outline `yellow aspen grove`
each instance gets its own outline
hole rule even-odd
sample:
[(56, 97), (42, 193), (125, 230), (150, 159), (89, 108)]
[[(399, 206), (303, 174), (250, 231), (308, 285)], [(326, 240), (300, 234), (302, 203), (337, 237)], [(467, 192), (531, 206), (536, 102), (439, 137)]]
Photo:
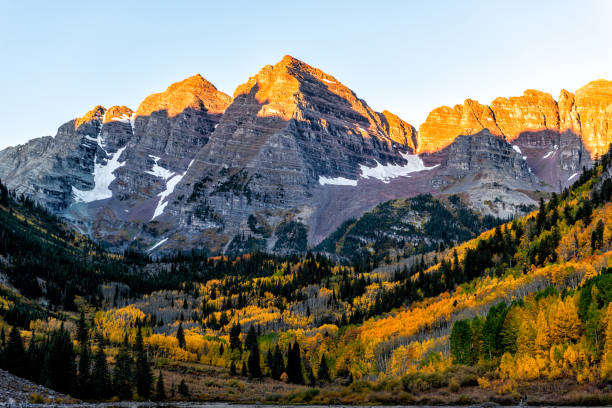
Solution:
[(544, 313), (541, 309), (538, 313), (536, 321), (537, 333), (535, 339), (535, 347), (537, 352), (542, 353), (547, 353), (550, 347), (551, 343), (550, 329)]
[(571, 342), (578, 340), (581, 332), (581, 325), (576, 306), (573, 298), (568, 296), (565, 300), (560, 300), (555, 306), (552, 311), (552, 316), (550, 327), (550, 336), (553, 343), (555, 344)]

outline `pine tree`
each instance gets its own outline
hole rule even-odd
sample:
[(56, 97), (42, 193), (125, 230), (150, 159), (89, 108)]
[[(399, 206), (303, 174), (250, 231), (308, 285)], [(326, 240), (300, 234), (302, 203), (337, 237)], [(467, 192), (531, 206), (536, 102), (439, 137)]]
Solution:
[(108, 398), (110, 391), (110, 379), (106, 357), (102, 347), (99, 347), (94, 359), (94, 366), (92, 374), (92, 381), (93, 395), (96, 399), (100, 400)]
[(326, 361), (325, 354), (322, 354), (320, 363), (319, 368), (317, 374), (317, 379), (322, 382), (327, 382), (331, 381), (328, 368)]
[(68, 332), (64, 329), (62, 325), (59, 329), (53, 332), (45, 362), (47, 376), (47, 383), (55, 390), (66, 393), (70, 393), (75, 383), (76, 371), (74, 351), (72, 341)]
[(250, 351), (254, 346), (257, 346), (257, 335), (255, 329), (253, 325), (251, 325), (247, 334), (244, 345), (246, 350)]
[(469, 320), (459, 320), (454, 323), (450, 337), (450, 342), (451, 354), (455, 363), (458, 364), (469, 364), (471, 357), (471, 339), (472, 335)]
[(184, 397), (189, 397), (189, 390), (184, 380), (185, 379), (182, 379), (178, 387), (177, 391)]
[(272, 378), (279, 381), (281, 376), (285, 370), (284, 361), (280, 348), (278, 344), (276, 344), (273, 356), (271, 367), (271, 374)]
[(290, 344), (288, 351), (287, 366), (287, 373), (289, 382), (296, 384), (303, 384), (304, 380), (302, 370), (302, 364), (301, 360), (299, 344), (296, 339), (292, 347)]
[(136, 362), (136, 386), (138, 395), (143, 398), (147, 399), (151, 394), (151, 389), (153, 381), (153, 376), (150, 365), (148, 360), (146, 351), (142, 350), (138, 354)]
[(244, 377), (247, 377), (248, 375), (247, 366), (247, 362), (243, 362), (241, 371), (241, 375)]
[(4, 363), (8, 371), (18, 376), (25, 376), (26, 372), (27, 363), (25, 351), (19, 329), (15, 326), (13, 326), (9, 334), (8, 342), (4, 350)]
[(250, 326), (247, 336), (245, 340), (245, 347), (249, 352), (248, 361), (247, 359), (248, 366), (248, 370), (250, 374), (253, 378), (262, 378), (259, 350), (257, 336), (255, 329), (253, 325)]
[(160, 369), (157, 382), (155, 399), (158, 401), (162, 401), (166, 399), (165, 389), (162, 371)]
[(184, 332), (182, 327), (182, 323), (179, 323), (179, 326), (176, 335), (178, 342), (180, 348), (185, 348), (185, 339)]
[(79, 393), (84, 396), (88, 396), (90, 394), (91, 368), (91, 359), (89, 347), (88, 343), (84, 342), (81, 346), (81, 350), (79, 358), (77, 383), (79, 386)]
[(230, 375), (235, 376), (237, 373), (236, 369), (236, 365), (234, 361), (232, 359), (230, 366)]
[(89, 331), (86, 323), (85, 318), (84, 312), (81, 312), (79, 320), (77, 324), (77, 339), (80, 345), (81, 345), (85, 344), (88, 340), (89, 336)]
[(113, 372), (113, 384), (115, 391), (119, 398), (124, 400), (131, 399), (132, 395), (133, 367), (133, 361), (125, 347), (121, 347), (116, 357), (115, 366)]
[(229, 337), (230, 349), (232, 351), (235, 349), (242, 351), (242, 344), (240, 340), (240, 338), (241, 328), (239, 324), (234, 324), (230, 329)]
[(144, 346), (143, 339), (140, 326), (139, 326), (137, 330), (137, 332), (135, 340), (134, 350), (138, 353), (142, 352), (144, 350)]

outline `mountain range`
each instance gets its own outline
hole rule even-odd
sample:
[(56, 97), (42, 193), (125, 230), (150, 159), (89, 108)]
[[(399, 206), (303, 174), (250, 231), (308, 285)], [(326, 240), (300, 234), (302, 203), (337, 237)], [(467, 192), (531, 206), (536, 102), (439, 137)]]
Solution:
[(59, 127), (56, 137), (46, 136), (0, 151), (0, 179), (10, 188), (35, 200), (86, 234), (114, 249), (132, 247), (150, 252), (202, 248), (215, 252), (259, 249), (279, 253), (301, 252), (318, 244), (349, 219), (356, 218), (382, 202), (427, 193), (437, 196), (459, 195), (479, 214), (507, 218), (527, 212), (541, 195), (566, 188), (605, 151), (612, 140), (612, 81), (596, 80), (572, 93), (563, 90), (556, 101), (547, 93), (528, 89), (519, 97), (497, 98), (488, 106), (468, 98), (462, 105), (434, 109), (419, 129), (386, 110), (378, 113), (333, 76), (287, 55), (278, 64), (266, 66), (237, 89), (231, 97), (197, 74), (145, 98), (135, 111), (125, 106), (97, 107)]

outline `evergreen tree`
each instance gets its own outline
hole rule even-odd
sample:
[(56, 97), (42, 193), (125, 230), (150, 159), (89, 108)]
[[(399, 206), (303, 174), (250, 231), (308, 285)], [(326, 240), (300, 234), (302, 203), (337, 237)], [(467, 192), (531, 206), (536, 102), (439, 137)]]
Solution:
[(287, 373), (289, 382), (296, 384), (303, 384), (304, 380), (302, 370), (302, 364), (301, 360), (299, 344), (296, 339), (292, 347), (290, 344), (288, 351), (287, 366)]
[(157, 382), (155, 399), (158, 401), (162, 401), (166, 399), (165, 389), (162, 371), (160, 369)]
[(247, 362), (243, 362), (241, 371), (241, 375), (244, 377), (247, 377), (248, 375), (247, 366)]
[[(261, 366), (259, 354), (259, 346), (257, 343), (257, 335), (253, 326), (249, 330), (249, 334), (247, 337), (247, 344), (249, 344), (249, 357), (248, 362), (249, 368), (249, 372), (253, 378), (261, 378)], [(249, 337), (251, 338), (249, 342)]]
[(144, 346), (143, 339), (140, 326), (139, 325), (137, 332), (135, 340), (134, 351), (136, 351), (138, 353), (142, 352), (144, 350)]
[(116, 357), (115, 366), (113, 372), (113, 378), (114, 392), (118, 395), (120, 399), (125, 400), (131, 399), (132, 395), (133, 373), (133, 361), (125, 347), (121, 347)]
[(178, 387), (177, 391), (184, 397), (189, 397), (189, 390), (184, 380), (185, 379), (182, 379)]
[(285, 371), (284, 360), (280, 348), (278, 344), (276, 344), (271, 367), (271, 374), (272, 378), (276, 380), (280, 380), (281, 374)]
[(79, 387), (79, 393), (84, 396), (88, 396), (90, 393), (91, 375), (90, 371), (91, 367), (91, 359), (89, 347), (88, 343), (84, 342), (81, 346), (81, 350), (79, 358), (77, 383)]
[(101, 400), (108, 398), (110, 391), (110, 379), (106, 357), (102, 347), (99, 347), (94, 359), (94, 366), (92, 374), (92, 385), (93, 395), (96, 399)]
[(182, 327), (182, 323), (179, 323), (179, 326), (176, 335), (178, 342), (180, 348), (185, 348), (185, 339), (184, 332)]
[(25, 351), (19, 329), (15, 326), (13, 326), (9, 334), (8, 342), (4, 350), (4, 364), (8, 371), (18, 376), (25, 376), (26, 372), (27, 363)]
[(461, 320), (454, 323), (450, 337), (450, 342), (451, 354), (456, 364), (470, 364), (471, 356), (471, 338), (472, 336), (470, 324), (469, 320)]
[(153, 381), (153, 376), (150, 365), (148, 360), (146, 351), (142, 350), (138, 354), (136, 362), (136, 386), (138, 395), (143, 398), (147, 399), (151, 394), (151, 389)]
[(326, 361), (325, 354), (322, 354), (320, 363), (319, 368), (317, 374), (317, 379), (322, 382), (327, 382), (331, 381), (328, 368)]
[(26, 377), (34, 382), (41, 382), (41, 375), (40, 362), (44, 360), (46, 352), (41, 345), (40, 347), (35, 340), (33, 335), (30, 341), (28, 349), (26, 353), (27, 366), (27, 370)]
[(79, 320), (77, 324), (77, 340), (81, 346), (87, 342), (89, 337), (89, 332), (85, 319), (84, 312), (81, 312)]
[(242, 351), (242, 344), (240, 340), (240, 337), (241, 329), (240, 325), (236, 323), (230, 329), (229, 337), (230, 349), (232, 351), (235, 349)]
[(253, 325), (251, 325), (247, 334), (244, 345), (246, 350), (250, 351), (253, 347), (257, 346), (257, 335), (255, 329)]
[(235, 376), (237, 373), (236, 369), (236, 365), (234, 361), (232, 359), (230, 366), (230, 375)]
[(69, 332), (64, 329), (62, 325), (59, 329), (53, 332), (51, 338), (47, 355), (45, 361), (45, 365), (48, 385), (55, 390), (66, 393), (70, 393), (75, 383), (76, 372), (74, 351), (72, 342)]

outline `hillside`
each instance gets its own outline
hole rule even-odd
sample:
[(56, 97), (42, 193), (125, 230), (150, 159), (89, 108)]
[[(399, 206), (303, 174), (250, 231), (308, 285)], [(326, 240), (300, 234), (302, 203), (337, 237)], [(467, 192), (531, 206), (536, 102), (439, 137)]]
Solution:
[(392, 259), (446, 248), (473, 238), (483, 232), (494, 227), (503, 221), (489, 215), (482, 216), (476, 213), (457, 195), (435, 198), (430, 195), (420, 195), (413, 198), (392, 200), (381, 204), (357, 219), (347, 220), (334, 232), (313, 249), (317, 251), (321, 251), (351, 259), (355, 263), (372, 256), (376, 261), (385, 260), (389, 263)]
[[(235, 257), (209, 257), (196, 252), (163, 257), (155, 261), (134, 253), (111, 257), (78, 235), (62, 235), (63, 226), (27, 200), (18, 200), (4, 189), (3, 214), (13, 227), (5, 228), (2, 255), (11, 262), (6, 272), (11, 282), (19, 283), (14, 267), (22, 256), (35, 261), (36, 256), (10, 243), (27, 239), (19, 231), (39, 230), (36, 251), (57, 260), (55, 269), (32, 272), (41, 287), (64, 281), (62, 301), (49, 303), (59, 314), (45, 308), (46, 296), (34, 302), (5, 285), (0, 298), (1, 333), (11, 332), (3, 348), (3, 365), (21, 375), (85, 399), (144, 398), (327, 403), (474, 403), (488, 401), (515, 404), (524, 392), (536, 404), (609, 404), (612, 375), (610, 261), (612, 254), (612, 151), (608, 153), (570, 187), (528, 215), (499, 226), (457, 246), (381, 266), (370, 260), (364, 264), (340, 265), (320, 255), (274, 256), (256, 252)], [(66, 297), (68, 287), (78, 293), (86, 282), (99, 282), (98, 296)], [(17, 302), (42, 312), (19, 321), (9, 316)], [(85, 267), (83, 283), (65, 271)], [(47, 372), (54, 360), (65, 362)], [(429, 205), (439, 205), (425, 197), (419, 198)], [(42, 366), (26, 363), (41, 358)], [(20, 288), (35, 293), (32, 285)]]

